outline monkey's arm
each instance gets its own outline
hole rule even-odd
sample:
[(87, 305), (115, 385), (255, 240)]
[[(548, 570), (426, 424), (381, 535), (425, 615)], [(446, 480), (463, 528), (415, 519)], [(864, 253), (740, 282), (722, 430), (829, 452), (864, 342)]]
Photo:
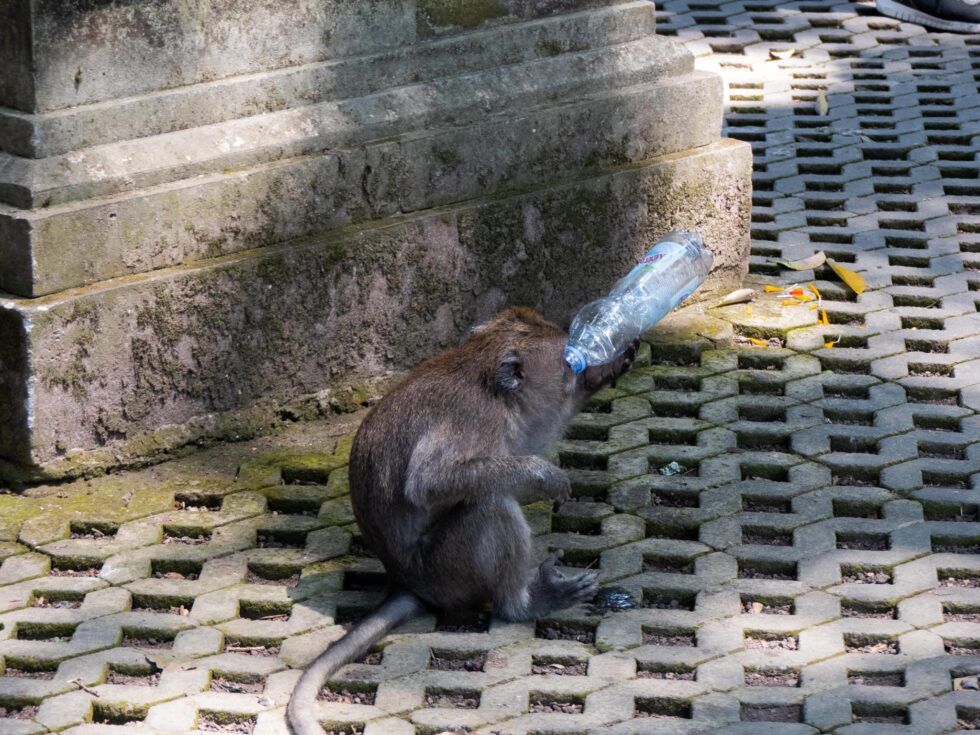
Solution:
[(427, 436), (417, 445), (409, 465), (405, 490), (407, 498), (417, 505), (432, 510), (447, 508), (460, 503), (476, 502), (490, 493), (509, 495), (522, 504), (548, 499), (563, 501), (570, 497), (570, 483), (565, 472), (546, 460), (534, 455), (510, 456), (491, 456), (460, 459), (445, 455), (440, 446), (445, 444)]

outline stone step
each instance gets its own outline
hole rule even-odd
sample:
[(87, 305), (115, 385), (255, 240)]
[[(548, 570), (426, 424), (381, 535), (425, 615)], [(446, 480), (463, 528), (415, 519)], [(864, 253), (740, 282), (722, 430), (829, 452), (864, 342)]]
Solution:
[(265, 0), (247, 3), (236, 0), (206, 0), (190, 3), (131, 0), (125, 3), (107, 3), (78, 0), (35, 2), (12, 0), (22, 8), (17, 19), (30, 34), (30, 49), (34, 72), (31, 80), (0, 99), (1, 104), (27, 111), (49, 111), (152, 92), (272, 68), (278, 68), (407, 45), (415, 40), (417, 2), (410, 0), (351, 2), (344, 0), (297, 0), (287, 3)]
[(614, 46), (650, 36), (654, 33), (655, 16), (650, 2), (635, 2), (616, 7), (565, 15), (426, 41), (416, 46), (275, 69), (68, 108), (51, 112), (35, 114), (0, 108), (0, 149), (19, 156), (41, 158), (119, 141), (145, 137), (334, 100), (364, 96), (388, 89), (519, 63), (598, 46)]
[[(291, 130), (300, 140), (294, 147), (285, 149), (288, 127), (254, 129), (246, 140), (221, 131), (189, 131), (188, 134), (222, 133), (229, 149), (241, 139), (255, 147), (240, 155), (231, 151), (198, 167), (171, 170), (164, 182), (157, 182), (152, 171), (145, 181), (132, 170), (130, 183), (139, 190), (124, 195), (25, 210), (0, 207), (0, 289), (28, 297), (280, 241), (314, 232), (491, 194), (502, 188), (529, 187), (600, 165), (635, 162), (709, 144), (719, 137), (723, 92), (716, 76), (695, 72), (628, 87), (532, 102), (536, 91), (520, 84), (521, 76), (500, 84), (497, 91), (523, 103), (506, 104), (490, 93), (492, 110), (484, 115), (473, 115), (474, 102), (441, 117), (453, 127), (433, 125), (431, 118), (416, 115), (410, 130), (384, 137), (383, 132), (410, 126), (398, 120), (372, 127), (365, 113), (328, 144), (313, 131)], [(686, 56), (663, 53), (675, 45), (655, 39), (661, 63), (676, 68)], [(87, 155), (73, 167), (90, 166), (89, 177), (104, 175), (118, 184), (126, 178), (111, 175)], [(145, 141), (132, 150), (132, 157), (151, 164), (158, 140)], [(417, 95), (399, 97), (406, 114), (429, 107)], [(100, 182), (89, 180), (80, 189), (95, 198)], [(264, 149), (274, 160), (254, 162), (255, 150)], [(50, 178), (71, 188), (71, 176)], [(382, 118), (385, 106), (370, 107)], [(165, 146), (175, 156), (181, 147)], [(215, 140), (202, 148), (214, 151)]]
[(0, 62), (8, 62), (12, 71), (9, 82), (0, 85), (0, 104), (29, 112), (45, 112), (257, 72), (412, 45), (420, 39), (615, 4), (620, 0), (559, 0), (543, 3), (520, 0), (365, 0), (357, 3), (350, 0), (200, 0), (193, 2), (160, 2), (156, 0), (128, 0), (122, 3), (81, 0), (6, 0), (5, 25), (0, 30)]
[(494, 116), (511, 116), (536, 107), (559, 104), (587, 95), (676, 76), (693, 67), (689, 53), (675, 42), (649, 37), (630, 43), (485, 70), (424, 83), (401, 86), (357, 98), (329, 102), (91, 148), (42, 159), (0, 156), (3, 186), (0, 201), (21, 208), (46, 207), (96, 197), (114, 195), (217, 171), (250, 166), (287, 157), (320, 153), (335, 147), (355, 145), (434, 127), (472, 124)]
[[(657, 236), (675, 225), (698, 228), (717, 253), (716, 269), (702, 296), (741, 282), (748, 249), (751, 149), (743, 142), (726, 141), (591, 173), (581, 178), (503, 197), (494, 196), (338, 230), (320, 239), (308, 239), (114, 280), (37, 299), (0, 299), (0, 439), (0, 455), (24, 466), (45, 465), (50, 477), (128, 462), (201, 437), (248, 433), (269, 422), (269, 413), (338, 380), (352, 383), (354, 376), (408, 368), (423, 355), (454, 344), (469, 326), (509, 304), (526, 304), (565, 324), (576, 306), (606, 290)], [(506, 148), (494, 141), (485, 148)]]

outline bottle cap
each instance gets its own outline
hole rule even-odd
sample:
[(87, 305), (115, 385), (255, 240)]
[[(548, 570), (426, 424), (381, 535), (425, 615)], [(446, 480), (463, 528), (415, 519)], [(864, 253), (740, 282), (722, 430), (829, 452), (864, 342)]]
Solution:
[(586, 357), (580, 349), (571, 345), (567, 345), (564, 354), (564, 358), (566, 362), (571, 368), (574, 374), (578, 374), (582, 372), (586, 369), (587, 365)]

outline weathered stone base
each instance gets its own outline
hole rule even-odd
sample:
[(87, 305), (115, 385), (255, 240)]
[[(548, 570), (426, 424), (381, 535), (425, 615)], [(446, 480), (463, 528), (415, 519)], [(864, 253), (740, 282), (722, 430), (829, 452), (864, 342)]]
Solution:
[[(526, 304), (565, 324), (580, 304), (606, 290), (657, 236), (675, 225), (699, 229), (717, 253), (716, 270), (702, 295), (738, 284), (747, 261), (750, 196), (751, 149), (744, 142), (723, 142), (531, 191), (484, 199), (338, 231), (324, 238), (300, 240), (30, 300), (0, 300), (0, 331), (18, 355), (0, 381), (0, 453), (26, 466), (44, 467), (47, 474), (66, 475), (140, 458), (206, 437), (227, 438), (261, 428), (270, 413), (329, 386), (409, 368), (423, 356), (455, 344), (470, 325), (511, 304)], [(242, 409), (262, 405), (252, 415)]]
[[(553, 177), (578, 176), (591, 168), (636, 162), (713, 143), (721, 132), (722, 88), (718, 77), (694, 72), (692, 56), (680, 44), (653, 35), (655, 17), (652, 3), (569, 0), (568, 9), (591, 8), (442, 39), (423, 36), (404, 47), (196, 84), (42, 113), (0, 111), (0, 290), (27, 298), (282, 242), (289, 239), (499, 193), (502, 188), (539, 186)], [(566, 4), (549, 2), (531, 12), (541, 14)]]
[[(5, 270), (11, 294), (37, 296), (104, 280), (282, 242), (288, 239), (493, 194), (504, 188), (524, 187), (606, 165), (622, 164), (699, 147), (717, 141), (720, 127), (722, 87), (717, 76), (693, 72), (555, 107), (515, 104), (521, 115), (488, 115), (481, 123), (406, 134), (322, 152), (287, 148), (284, 134), (255, 125), (254, 135), (287, 158), (241, 168), (231, 155), (220, 172), (209, 171), (215, 162), (182, 181), (150, 185), (128, 196), (105, 194), (79, 202), (22, 211), (0, 206), (0, 256), (6, 247), (21, 255), (23, 268), (15, 268), (15, 258), (0, 266), (0, 288)], [(143, 158), (158, 166), (165, 156), (153, 157), (153, 141), (132, 141), (128, 160)], [(49, 177), (61, 194), (71, 187), (68, 175), (53, 173)], [(125, 177), (139, 182), (139, 174), (129, 169)], [(680, 122), (676, 110), (683, 110), (690, 122)], [(470, 114), (481, 106), (473, 100), (466, 110)], [(92, 181), (79, 188), (90, 195)], [(178, 150), (197, 150), (190, 143)], [(50, 159), (25, 165), (45, 165)]]

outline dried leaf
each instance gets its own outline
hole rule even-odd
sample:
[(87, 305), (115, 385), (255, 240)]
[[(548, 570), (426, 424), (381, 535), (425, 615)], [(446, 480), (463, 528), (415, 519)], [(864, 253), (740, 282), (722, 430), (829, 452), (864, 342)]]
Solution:
[(738, 346), (751, 345), (761, 347), (768, 347), (778, 349), (784, 346), (782, 338), (776, 337), (772, 337), (767, 340), (749, 337), (735, 333), (733, 342)]
[(825, 90), (819, 90), (817, 98), (817, 107), (820, 116), (827, 116), (829, 111), (829, 104)]
[(757, 293), (754, 289), (748, 288), (743, 288), (732, 292), (723, 297), (714, 307), (718, 307), (742, 303), (750, 302), (756, 297)]
[(770, 57), (770, 60), (785, 60), (794, 56), (797, 50), (793, 49), (771, 49), (769, 53)]
[(824, 251), (820, 251), (808, 257), (795, 261), (786, 261), (780, 260), (775, 262), (783, 267), (798, 271), (803, 270), (811, 270), (820, 267), (826, 261), (826, 257)]
[(782, 292), (784, 288), (780, 287), (771, 285), (765, 285), (763, 290), (767, 293), (773, 293)]
[(843, 266), (832, 258), (827, 258), (826, 262), (840, 279), (852, 289), (857, 294), (863, 293), (866, 288), (866, 282), (864, 278), (855, 272)]

